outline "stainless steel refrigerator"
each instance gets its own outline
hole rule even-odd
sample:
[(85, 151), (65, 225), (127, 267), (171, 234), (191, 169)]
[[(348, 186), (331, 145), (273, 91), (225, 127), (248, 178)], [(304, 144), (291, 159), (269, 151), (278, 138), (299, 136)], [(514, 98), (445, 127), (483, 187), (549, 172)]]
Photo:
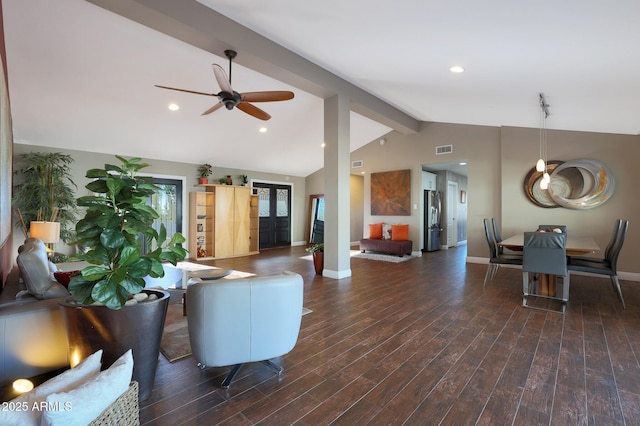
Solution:
[(441, 193), (438, 191), (428, 190), (424, 190), (424, 242), (425, 246), (423, 250), (428, 252), (435, 251), (440, 249), (440, 234), (442, 230), (441, 225)]

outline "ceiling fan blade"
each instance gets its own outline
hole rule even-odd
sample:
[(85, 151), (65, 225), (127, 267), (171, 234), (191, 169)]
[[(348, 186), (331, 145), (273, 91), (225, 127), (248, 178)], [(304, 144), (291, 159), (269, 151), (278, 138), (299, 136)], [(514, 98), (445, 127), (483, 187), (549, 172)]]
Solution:
[(215, 77), (222, 92), (233, 93), (233, 90), (230, 83), (226, 73), (222, 67), (217, 64), (212, 65)]
[(195, 91), (170, 87), (158, 85), (155, 85), (155, 87), (172, 90), (178, 91), (195, 94), (210, 96), (217, 96), (217, 93), (208, 93)]
[(244, 112), (257, 118), (265, 121), (270, 119), (271, 117), (269, 114), (257, 107), (249, 103), (245, 102), (240, 102), (236, 107)]
[(201, 114), (202, 116), (210, 114), (215, 111), (219, 109), (223, 106), (223, 104), (219, 102)]
[(260, 91), (258, 92), (247, 92), (241, 94), (241, 99), (246, 102), (265, 102), (280, 101), (289, 100), (294, 98), (294, 93), (289, 91)]

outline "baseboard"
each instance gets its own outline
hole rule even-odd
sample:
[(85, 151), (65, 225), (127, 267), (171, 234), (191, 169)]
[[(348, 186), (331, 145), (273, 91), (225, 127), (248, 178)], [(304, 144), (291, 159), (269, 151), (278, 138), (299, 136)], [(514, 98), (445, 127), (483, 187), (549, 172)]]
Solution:
[(489, 263), (489, 259), (488, 258), (478, 257), (473, 257), (467, 256), (466, 259), (466, 263), (470, 263), (487, 264)]
[(636, 281), (640, 282), (640, 273), (624, 272), (618, 272), (618, 280)]
[[(618, 279), (628, 281), (640, 282), (640, 273), (626, 272), (618, 272)], [(489, 264), (489, 258), (476, 257), (466, 257), (466, 263)], [(603, 277), (603, 275), (584, 272), (578, 271), (572, 271), (571, 274), (574, 275), (579, 275), (597, 277)], [(521, 266), (517, 265), (501, 265), (501, 267), (510, 268), (521, 269)]]
[(326, 268), (324, 269), (323, 270), (323, 277), (326, 277), (334, 279), (339, 279), (351, 277), (351, 269), (348, 269), (340, 271), (334, 271)]

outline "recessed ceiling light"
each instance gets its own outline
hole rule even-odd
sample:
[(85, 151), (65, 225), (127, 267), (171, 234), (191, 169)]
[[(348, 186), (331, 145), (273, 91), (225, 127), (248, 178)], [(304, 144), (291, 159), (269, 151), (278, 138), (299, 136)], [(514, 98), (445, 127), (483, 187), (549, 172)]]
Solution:
[(324, 142), (322, 142), (321, 147), (323, 147), (323, 149), (326, 145), (326, 143)]
[(461, 162), (458, 164), (462, 166), (467, 165), (467, 162)]
[(266, 133), (268, 129), (265, 127), (260, 127), (259, 130), (260, 133)]
[(180, 106), (174, 103), (170, 103), (168, 107), (171, 111), (175, 111), (179, 110)]
[(452, 66), (450, 69), (451, 72), (456, 73), (460, 73), (464, 72), (464, 68), (461, 66), (455, 65), (457, 66)]

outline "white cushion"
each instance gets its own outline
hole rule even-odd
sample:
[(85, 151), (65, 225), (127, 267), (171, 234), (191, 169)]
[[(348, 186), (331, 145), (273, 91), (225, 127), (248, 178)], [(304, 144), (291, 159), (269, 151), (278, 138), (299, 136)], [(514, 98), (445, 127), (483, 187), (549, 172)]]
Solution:
[(31, 391), (15, 398), (7, 404), (7, 408), (13, 407), (12, 411), (0, 411), (0, 425), (14, 425), (18, 426), (33, 425), (39, 425), (42, 417), (41, 403), (45, 401), (48, 395), (57, 392), (63, 392), (69, 390), (78, 386), (90, 379), (97, 376), (101, 368), (101, 359), (103, 351), (99, 350), (88, 357), (75, 367), (71, 369), (67, 370), (36, 387)]
[(53, 393), (46, 398), (47, 408), (42, 417), (42, 425), (52, 425), (77, 426), (86, 425), (96, 418), (111, 404), (128, 389), (132, 377), (133, 363), (132, 351), (129, 350), (117, 360), (110, 367), (74, 389), (65, 392)]

